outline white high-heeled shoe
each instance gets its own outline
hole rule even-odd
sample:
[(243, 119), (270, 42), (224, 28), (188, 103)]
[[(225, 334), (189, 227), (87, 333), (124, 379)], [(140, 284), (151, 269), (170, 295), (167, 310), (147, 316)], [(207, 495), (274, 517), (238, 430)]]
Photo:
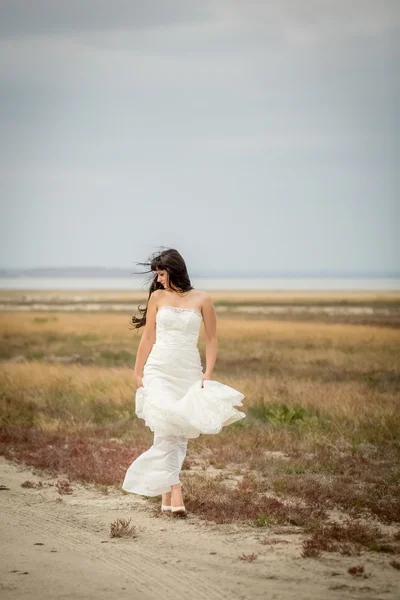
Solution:
[(171, 507), (171, 514), (174, 516), (179, 517), (183, 517), (187, 516), (187, 512), (185, 508), (185, 506), (180, 506), (176, 507)]
[(172, 507), (169, 505), (163, 505), (162, 503), (161, 507), (161, 511), (164, 512), (171, 512)]

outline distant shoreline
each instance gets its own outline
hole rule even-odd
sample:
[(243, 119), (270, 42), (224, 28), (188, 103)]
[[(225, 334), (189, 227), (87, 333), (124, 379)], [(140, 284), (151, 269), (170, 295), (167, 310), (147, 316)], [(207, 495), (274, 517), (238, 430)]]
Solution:
[[(393, 292), (400, 291), (400, 278), (386, 277), (353, 278), (349, 277), (240, 277), (191, 277), (191, 282), (194, 288), (206, 290), (212, 292), (272, 292), (276, 293), (285, 292), (322, 292), (326, 293), (349, 292)], [(25, 277), (20, 276), (16, 277), (0, 277), (0, 290), (39, 291), (57, 291), (67, 290), (79, 292), (88, 291), (138, 292), (146, 293), (151, 277)]]
[[(253, 271), (231, 271), (227, 269), (211, 272), (190, 270), (191, 279), (323, 279), (400, 279), (400, 272), (386, 271), (373, 271), (369, 272), (363, 271), (323, 271), (319, 270), (311, 271), (267, 271), (261, 272), (257, 270)], [(5, 279), (23, 278), (74, 279), (123, 279), (128, 278), (134, 280), (138, 277), (146, 277), (151, 274), (141, 271), (134, 271), (128, 268), (76, 267), (55, 268), (44, 267), (42, 268), (0, 268), (0, 280)]]

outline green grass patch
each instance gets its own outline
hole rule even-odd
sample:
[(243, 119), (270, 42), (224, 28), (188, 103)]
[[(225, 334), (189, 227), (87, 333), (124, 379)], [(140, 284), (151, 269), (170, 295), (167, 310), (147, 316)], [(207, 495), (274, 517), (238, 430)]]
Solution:
[(58, 321), (58, 317), (53, 315), (49, 315), (51, 316), (37, 316), (32, 319), (32, 322), (35, 323), (39, 323), (41, 324), (50, 322), (54, 322)]
[(324, 415), (319, 411), (307, 409), (297, 404), (277, 403), (267, 403), (259, 402), (248, 407), (247, 414), (257, 420), (268, 424), (274, 427), (288, 427), (305, 426), (310, 428), (319, 427), (326, 427), (329, 422), (328, 417)]
[(17, 426), (21, 426), (29, 428), (35, 425), (38, 412), (37, 409), (37, 405), (31, 400), (24, 397), (22, 392), (10, 395), (6, 392), (0, 392), (0, 427), (4, 429)]
[(125, 350), (101, 350), (100, 352), (101, 362), (104, 362), (109, 365), (124, 366), (134, 365), (135, 356), (133, 353)]
[(262, 515), (257, 516), (253, 521), (254, 526), (259, 527), (267, 527), (272, 526), (277, 524), (277, 520), (272, 516), (264, 514), (260, 514)]

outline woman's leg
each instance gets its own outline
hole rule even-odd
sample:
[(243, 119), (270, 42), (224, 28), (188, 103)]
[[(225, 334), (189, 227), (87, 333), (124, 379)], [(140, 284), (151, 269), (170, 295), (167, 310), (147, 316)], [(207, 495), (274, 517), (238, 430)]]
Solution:
[(167, 474), (169, 483), (171, 486), (179, 482), (179, 476), (186, 453), (187, 445), (187, 438), (176, 436), (168, 436), (164, 437), (156, 435), (154, 437), (154, 446), (162, 454), (163, 458), (162, 471)]
[[(184, 506), (181, 485), (179, 481), (171, 486), (171, 506), (176, 507)], [(182, 436), (175, 437), (178, 455), (179, 473), (180, 471), (187, 451), (187, 447), (188, 439)]]
[(165, 469), (170, 473), (171, 491), (162, 494), (162, 505), (167, 506), (183, 506), (183, 501), (179, 479), (179, 475), (186, 455), (187, 447), (187, 438), (180, 436), (166, 436), (168, 437), (154, 436), (154, 444), (162, 448), (165, 454)]
[(171, 490), (170, 492), (164, 493), (162, 495), (162, 506), (166, 507), (167, 506), (171, 506)]

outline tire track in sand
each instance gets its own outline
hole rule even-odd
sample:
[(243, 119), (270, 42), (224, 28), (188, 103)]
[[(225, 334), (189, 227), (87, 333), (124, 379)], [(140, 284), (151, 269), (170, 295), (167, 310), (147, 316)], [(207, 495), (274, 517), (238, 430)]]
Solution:
[(150, 600), (164, 596), (167, 591), (177, 599), (196, 600), (199, 596), (209, 600), (227, 600), (232, 598), (231, 594), (227, 595), (221, 590), (213, 586), (209, 581), (205, 584), (201, 574), (191, 573), (181, 567), (177, 567), (170, 563), (166, 565), (161, 562), (155, 553), (150, 553), (139, 545), (135, 548), (139, 541), (134, 541), (129, 547), (129, 556), (125, 556), (128, 549), (125, 543), (123, 546), (101, 544), (101, 540), (90, 530), (81, 527), (78, 522), (75, 526), (64, 520), (66, 515), (60, 514), (54, 502), (48, 503), (37, 502), (29, 505), (20, 505), (13, 499), (0, 498), (1, 519), (7, 517), (8, 522), (12, 521), (15, 527), (32, 530), (52, 536), (55, 542), (61, 540), (66, 547), (77, 553), (89, 555), (100, 563), (108, 566), (112, 565), (124, 578), (130, 580), (143, 595)]

